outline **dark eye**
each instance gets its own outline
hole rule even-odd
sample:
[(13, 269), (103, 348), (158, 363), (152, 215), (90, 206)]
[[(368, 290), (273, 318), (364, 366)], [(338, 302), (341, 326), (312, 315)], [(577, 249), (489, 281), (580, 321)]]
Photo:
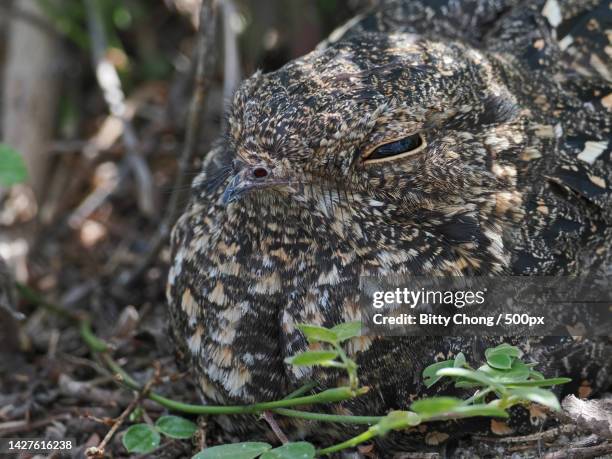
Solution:
[(366, 161), (396, 159), (401, 156), (408, 156), (422, 150), (424, 144), (424, 140), (421, 134), (414, 134), (398, 140), (381, 145), (367, 153), (364, 158)]

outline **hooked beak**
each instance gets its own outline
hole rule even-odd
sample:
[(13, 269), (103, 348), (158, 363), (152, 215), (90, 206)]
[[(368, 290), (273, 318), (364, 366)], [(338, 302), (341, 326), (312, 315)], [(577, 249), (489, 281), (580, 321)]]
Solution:
[(288, 180), (274, 177), (272, 171), (269, 167), (262, 165), (244, 167), (233, 175), (222, 196), (222, 204), (225, 206), (237, 200), (250, 191), (256, 189), (268, 188), (277, 185), (285, 185), (290, 184)]

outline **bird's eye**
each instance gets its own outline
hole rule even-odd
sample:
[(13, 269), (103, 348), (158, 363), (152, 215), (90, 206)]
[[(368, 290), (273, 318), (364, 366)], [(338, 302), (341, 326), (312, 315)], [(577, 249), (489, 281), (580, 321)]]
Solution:
[(391, 142), (380, 145), (364, 154), (364, 160), (367, 162), (380, 162), (393, 159), (393, 160), (412, 155), (422, 151), (425, 145), (424, 139), (422, 135), (417, 133)]

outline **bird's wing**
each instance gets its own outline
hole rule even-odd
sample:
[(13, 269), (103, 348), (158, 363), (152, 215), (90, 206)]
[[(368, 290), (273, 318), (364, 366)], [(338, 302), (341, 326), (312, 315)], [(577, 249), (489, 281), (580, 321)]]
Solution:
[(551, 173), (545, 176), (549, 181), (563, 188), (566, 192), (576, 196), (599, 208), (605, 220), (612, 222), (612, 167), (609, 160), (611, 150), (609, 141), (593, 142), (589, 141), (582, 144), (591, 143), (596, 144), (596, 146), (583, 147), (582, 152), (576, 152), (576, 157), (593, 149), (603, 150), (608, 159), (605, 163), (602, 159), (599, 168), (579, 160), (558, 165)]
[(564, 57), (571, 67), (581, 74), (587, 76), (596, 76), (612, 83), (612, 54), (611, 47), (612, 11), (607, 0), (547, 0), (543, 13), (554, 28), (559, 47), (564, 51)]

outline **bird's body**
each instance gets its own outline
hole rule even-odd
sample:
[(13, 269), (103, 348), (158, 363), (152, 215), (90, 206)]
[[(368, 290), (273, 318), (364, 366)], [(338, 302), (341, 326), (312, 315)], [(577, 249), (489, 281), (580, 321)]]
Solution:
[[(432, 1), (389, 1), (353, 22), (317, 50), (271, 74), (258, 73), (245, 81), (234, 97), (227, 134), (210, 153), (200, 176), (194, 181), (192, 201), (175, 228), (168, 294), (174, 337), (192, 369), (205, 398), (212, 403), (244, 403), (281, 398), (305, 380), (313, 377), (331, 385), (336, 373), (297, 371), (283, 361), (308, 346), (295, 324), (308, 323), (328, 326), (357, 318), (359, 276), (403, 273), (419, 275), (565, 275), (601, 271), (612, 274), (612, 164), (610, 144), (610, 48), (595, 40), (609, 25), (610, 13), (604, 1), (460, 1)], [(468, 348), (477, 354), (495, 340), (462, 337), (362, 338), (351, 341), (348, 349), (357, 358), (363, 383), (376, 388), (365, 399), (341, 407), (356, 414), (382, 414), (403, 407), (425, 393), (419, 376), (426, 365)], [(557, 340), (553, 346), (535, 338), (520, 343), (535, 358), (544, 358), (548, 374), (577, 371), (559, 357), (576, 355), (588, 362), (577, 377), (599, 387), (608, 380), (609, 348), (604, 342)], [(246, 431), (250, 426), (236, 422), (235, 430)]]

